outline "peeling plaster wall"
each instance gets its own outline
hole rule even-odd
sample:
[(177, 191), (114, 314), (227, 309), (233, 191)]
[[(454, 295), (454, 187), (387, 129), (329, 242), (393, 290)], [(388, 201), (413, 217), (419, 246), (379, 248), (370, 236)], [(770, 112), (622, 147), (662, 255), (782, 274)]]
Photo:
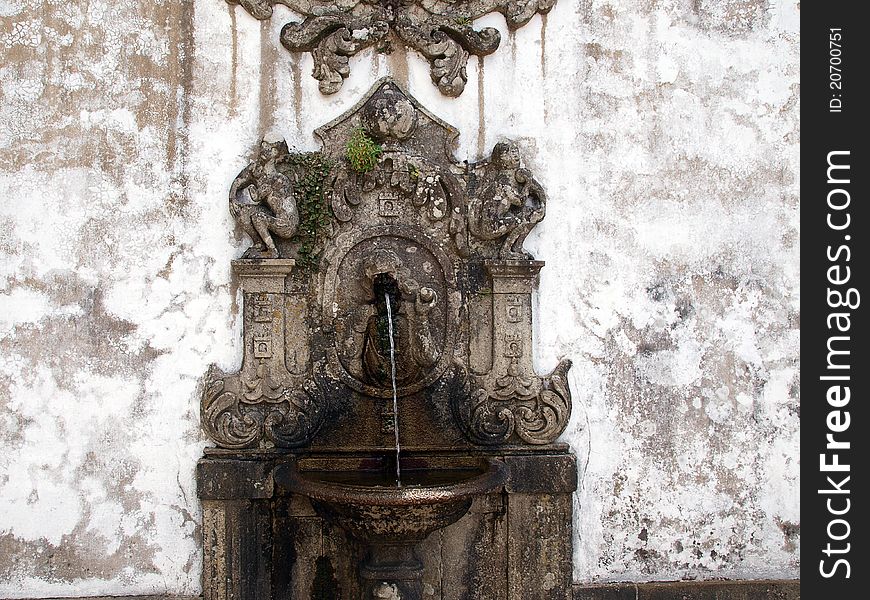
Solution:
[(549, 192), (548, 217), (527, 240), (527, 248), (548, 263), (541, 276), (536, 328), (540, 372), (570, 355), (575, 411), (566, 435), (582, 465), (577, 497), (575, 577), (578, 581), (798, 577), (799, 253), (798, 187), (799, 5), (788, 0), (561, 0), (550, 15), (510, 34), (499, 14), (476, 22), (502, 30), (502, 47), (482, 65), (471, 58), (467, 91), (458, 99), (445, 98), (430, 84), (426, 62), (413, 53), (365, 54), (352, 60), (352, 75), (338, 95), (323, 98), (310, 75), (311, 57), (290, 55), (276, 44), (280, 25), (293, 15), (279, 6), (272, 22), (260, 23), (221, 1), (0, 0), (0, 254), (0, 597), (200, 592), (200, 539), (193, 469), (206, 442), (198, 427), (199, 380), (210, 362), (233, 369), (241, 358), (237, 289), (230, 282), (229, 263), (246, 245), (225, 211), (227, 189), (260, 135), (279, 134), (302, 151), (318, 148), (310, 131), (349, 108), (381, 75), (392, 74), (436, 114), (462, 130), (456, 156), (477, 160), (504, 136), (519, 139), (528, 164)]

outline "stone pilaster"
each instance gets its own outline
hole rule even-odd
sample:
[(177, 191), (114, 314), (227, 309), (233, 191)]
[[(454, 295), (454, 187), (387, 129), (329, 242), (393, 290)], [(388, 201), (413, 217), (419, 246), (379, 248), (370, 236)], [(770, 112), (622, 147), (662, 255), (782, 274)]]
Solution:
[(244, 305), (244, 347), (243, 372), (256, 372), (260, 365), (267, 365), (274, 376), (287, 370), (284, 360), (285, 353), (284, 296), (286, 278), (291, 272), (295, 264), (295, 259), (240, 259), (232, 262), (232, 269), (238, 280), (243, 291)]
[(271, 552), (272, 544), (271, 509), (272, 483), (269, 463), (264, 461), (202, 458), (197, 467), (198, 495), (203, 505), (203, 600), (270, 600), (272, 596), (271, 576), (272, 570)]
[(485, 262), (485, 266), (492, 280), (493, 314), (494, 331), (493, 340), (493, 369), (495, 373), (516, 376), (529, 376), (534, 374), (532, 359), (532, 293), (536, 287), (539, 272), (544, 265), (544, 261), (518, 260), (490, 260)]

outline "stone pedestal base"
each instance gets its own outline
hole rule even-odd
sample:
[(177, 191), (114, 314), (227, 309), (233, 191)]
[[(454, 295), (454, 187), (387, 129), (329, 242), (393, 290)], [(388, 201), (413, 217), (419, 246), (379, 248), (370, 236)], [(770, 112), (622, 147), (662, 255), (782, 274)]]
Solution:
[(436, 598), (443, 600), (568, 600), (571, 596), (572, 558), (572, 496), (577, 484), (575, 459), (562, 445), (537, 448), (535, 454), (518, 448), (515, 455), (504, 449), (489, 454), (503, 459), (511, 472), (504, 491), (477, 498), (468, 513), (453, 525), (435, 532), (414, 549), (390, 547), (369, 548), (350, 537), (347, 533), (317, 516), (306, 497), (275, 497), (271, 472), (278, 463), (295, 460), (294, 455), (218, 451), (201, 459), (198, 468), (198, 493), (203, 502), (204, 600), (393, 600), (393, 586), (400, 600)]
[(372, 545), (368, 550), (366, 558), (360, 567), (360, 577), (363, 589), (361, 599), (366, 600), (396, 600), (423, 600), (423, 581), (424, 566), (417, 556), (415, 550), (416, 543), (390, 545)]

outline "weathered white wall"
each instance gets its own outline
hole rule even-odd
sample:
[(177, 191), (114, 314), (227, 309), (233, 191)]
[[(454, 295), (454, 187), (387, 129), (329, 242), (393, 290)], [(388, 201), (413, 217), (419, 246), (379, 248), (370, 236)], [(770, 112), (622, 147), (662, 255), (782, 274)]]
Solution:
[(103, 594), (198, 593), (201, 555), (193, 468), (205, 442), (198, 425), (198, 381), (211, 361), (229, 369), (240, 360), (238, 305), (229, 278), (229, 261), (244, 248), (225, 210), (227, 188), (261, 134), (280, 134), (302, 151), (317, 149), (311, 130), (349, 108), (380, 75), (392, 74), (435, 113), (462, 130), (457, 157), (479, 159), (503, 136), (520, 140), (530, 166), (551, 194), (547, 217), (526, 244), (547, 266), (542, 273), (536, 329), (540, 371), (571, 355), (575, 413), (565, 437), (578, 452), (582, 478), (577, 501), (576, 580), (797, 577), (799, 541), (798, 470), (799, 249), (798, 192), (798, 2), (787, 0), (561, 0), (549, 16), (511, 35), (498, 15), (479, 21), (503, 31), (502, 47), (481, 67), (471, 59), (467, 91), (458, 99), (445, 98), (430, 84), (426, 64), (417, 54), (364, 55), (352, 60), (352, 76), (335, 97), (318, 94), (309, 56), (294, 57), (276, 45), (285, 11), (265, 25), (220, 0), (79, 0), (0, 0), (0, 318), (0, 597)]

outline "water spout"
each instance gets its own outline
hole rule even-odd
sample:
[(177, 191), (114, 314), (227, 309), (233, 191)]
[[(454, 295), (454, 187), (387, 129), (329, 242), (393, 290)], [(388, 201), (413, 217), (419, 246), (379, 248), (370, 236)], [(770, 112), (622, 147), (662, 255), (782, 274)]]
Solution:
[(398, 417), (397, 392), (396, 383), (396, 369), (395, 350), (394, 331), (392, 315), (391, 300), (389, 293), (385, 291), (385, 296), (387, 312), (389, 341), (390, 345), (391, 378), (392, 388), (393, 414), (393, 426), (395, 437), (396, 465), (396, 479), (397, 487), (401, 487), (400, 444)]

